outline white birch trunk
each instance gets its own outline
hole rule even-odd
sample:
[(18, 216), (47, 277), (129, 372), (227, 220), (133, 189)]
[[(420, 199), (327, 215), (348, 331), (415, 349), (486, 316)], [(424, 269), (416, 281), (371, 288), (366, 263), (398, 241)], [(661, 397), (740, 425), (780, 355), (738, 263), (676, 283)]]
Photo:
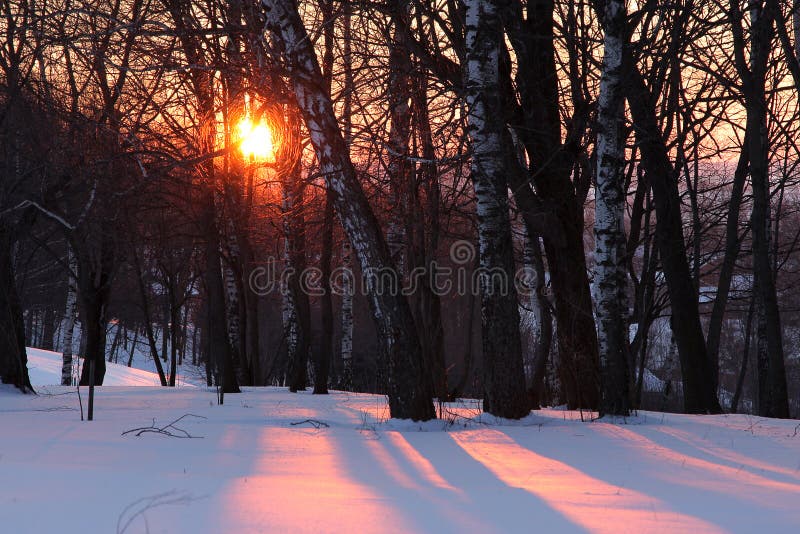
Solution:
[(625, 159), (624, 115), (624, 97), (622, 83), (622, 60), (625, 43), (625, 23), (626, 13), (624, 0), (606, 0), (603, 18), (605, 36), (598, 104), (597, 133), (597, 172), (595, 192), (595, 280), (599, 356), (601, 361), (602, 391), (601, 414), (628, 415), (630, 409), (626, 354), (627, 332), (625, 317), (627, 315), (624, 217), (626, 200), (624, 171)]
[(77, 377), (77, 373), (73, 372), (73, 353), (72, 349), (77, 307), (77, 282), (75, 275), (77, 272), (77, 261), (69, 245), (67, 248), (69, 272), (68, 275), (68, 283), (65, 313), (65, 317), (63, 321), (62, 362), (62, 371), (61, 384), (69, 386), (73, 384), (73, 376)]
[[(342, 387), (346, 390), (353, 390), (353, 334), (354, 330), (353, 311), (353, 295), (352, 278), (347, 275), (353, 273), (352, 249), (348, 240), (344, 238), (342, 246), (342, 258), (341, 262), (346, 275), (342, 282), (341, 311), (341, 339), (340, 350), (342, 365)], [(343, 122), (343, 136), (349, 154), (352, 143), (352, 104), (355, 87), (352, 65), (352, 31), (351, 8), (346, 2), (343, 8), (343, 53), (345, 85), (344, 89), (342, 118)]]
[[(287, 350), (287, 362), (294, 362), (298, 356), (297, 352), (298, 340), (298, 320), (294, 301), (291, 289), (288, 283), (288, 278), (284, 276), (281, 280), (282, 310), (282, 317), (285, 339)], [(285, 235), (284, 240), (284, 268), (289, 269), (293, 268), (290, 254), (290, 240), (288, 234), (291, 230), (291, 226), (288, 219), (292, 206), (291, 198), (284, 187), (282, 195), (283, 195), (282, 205), (283, 215), (283, 223)]]
[[(341, 324), (342, 333), (341, 336), (341, 356), (343, 369), (342, 370), (343, 375), (342, 380), (344, 388), (348, 389), (352, 388), (353, 327), (353, 295), (352, 278), (348, 275), (342, 277)], [(353, 264), (351, 250), (349, 243), (345, 240), (342, 247), (342, 266), (346, 273), (352, 273)]]
[(330, 94), (325, 92), (325, 85), (312, 43), (301, 19), (294, 1), (262, 0), (267, 27), (273, 39), (272, 46), (285, 55), (287, 68), (298, 104), (309, 132), (321, 173), (333, 197), (334, 206), (363, 272), (367, 277), (367, 288), (370, 306), (378, 331), (382, 354), (389, 363), (389, 383), (388, 394), (391, 417), (425, 420), (435, 417), (431, 396), (431, 391), (420, 344), (408, 303), (403, 296), (393, 292), (380, 291), (376, 275), (395, 273), (384, 237), (356, 174), (332, 106)]
[[(240, 291), (236, 271), (231, 267), (240, 265), (241, 255), (233, 221), (227, 217), (227, 233), (220, 238), (227, 241), (228, 256), (229, 262), (222, 261), (222, 270), (224, 279), (226, 296), (226, 318), (229, 340), (232, 350), (233, 362), (239, 373), (241, 364), (241, 349), (240, 300)], [(236, 377), (241, 381), (241, 376)]]
[(505, 127), (500, 96), (500, 47), (504, 46), (502, 26), (495, 0), (467, 0), (466, 5), (466, 40), (467, 62), (465, 90), (468, 109), (468, 129), (473, 149), (471, 175), (475, 195), (480, 249), (480, 266), (483, 274), (480, 279), (483, 336), (482, 340), (484, 364), (484, 410), (496, 416), (516, 419), (529, 414), (529, 404), (525, 385), (521, 346), (517, 295), (513, 284), (514, 266), (507, 184), (507, 170), (502, 143), (502, 132)]

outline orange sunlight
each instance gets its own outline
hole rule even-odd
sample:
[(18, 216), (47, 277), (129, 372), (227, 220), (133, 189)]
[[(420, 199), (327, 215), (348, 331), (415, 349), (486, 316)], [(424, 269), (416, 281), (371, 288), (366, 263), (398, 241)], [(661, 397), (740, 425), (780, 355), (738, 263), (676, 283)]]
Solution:
[[(266, 453), (246, 472), (229, 483), (221, 493), (225, 501), (224, 509), (217, 519), (216, 531), (223, 531), (235, 520), (234, 524), (247, 525), (243, 532), (261, 532), (264, 525), (270, 525), (273, 532), (319, 533), (327, 531), (335, 524), (340, 531), (355, 532), (371, 532), (378, 526), (388, 532), (411, 532), (412, 528), (387, 500), (375, 494), (373, 489), (353, 479), (343, 467), (340, 458), (342, 451), (336, 450), (334, 442), (328, 436), (313, 429), (284, 429), (275, 427), (262, 430), (257, 447)], [(280, 450), (280, 461), (270, 454)], [(239, 452), (235, 447), (231, 452), (235, 454)]]
[(243, 155), (254, 161), (273, 162), (275, 158), (275, 150), (272, 133), (266, 124), (260, 123), (255, 124), (248, 118), (244, 118), (238, 125), (238, 131), (240, 142), (240, 149)]

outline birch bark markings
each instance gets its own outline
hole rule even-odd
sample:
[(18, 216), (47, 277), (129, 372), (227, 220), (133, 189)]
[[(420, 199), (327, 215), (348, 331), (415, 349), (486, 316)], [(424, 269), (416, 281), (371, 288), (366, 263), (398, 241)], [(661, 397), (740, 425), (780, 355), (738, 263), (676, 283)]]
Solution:
[(468, 132), (472, 142), (471, 177), (476, 198), (480, 251), (480, 265), (484, 273), (480, 280), (483, 335), (482, 340), (484, 367), (484, 410), (494, 415), (509, 418), (521, 418), (529, 413), (529, 403), (525, 386), (519, 326), (519, 313), (516, 293), (513, 283), (514, 266), (506, 176), (507, 172), (502, 144), (503, 114), (498, 112), (501, 106), (499, 76), (499, 56), (503, 33), (495, 2), (484, 0), (466, 0), (466, 40), (467, 62), (465, 89), (468, 112)]
[[(276, 47), (282, 51), (298, 105), (308, 128), (321, 173), (333, 195), (334, 206), (363, 272), (397, 272), (389, 257), (387, 245), (357, 177), (333, 110), (330, 94), (325, 90), (324, 82), (312, 43), (300, 18), (295, 1), (262, 0), (268, 30)], [(389, 386), (388, 390), (391, 417), (427, 420), (435, 417), (428, 374), (424, 366), (421, 347), (409, 306), (405, 298), (395, 292), (381, 292), (367, 277), (368, 298), (378, 331), (383, 355), (388, 363)]]
[(626, 10), (623, 0), (607, 0), (604, 7), (604, 47), (598, 103), (597, 134), (597, 172), (595, 192), (595, 267), (598, 344), (601, 363), (601, 394), (600, 415), (629, 415), (630, 406), (628, 368), (625, 351), (627, 328), (625, 317), (627, 313), (624, 216), (626, 201), (624, 167), (625, 163), (624, 100), (621, 81), (623, 49), (625, 45), (625, 24)]
[[(353, 342), (354, 322), (353, 309), (354, 287), (352, 278), (348, 276), (342, 276), (342, 296), (340, 312), (341, 316), (341, 335), (340, 350), (342, 366), (341, 387), (346, 390), (353, 390)], [(349, 152), (352, 141), (352, 112), (353, 92), (355, 86), (352, 65), (352, 17), (349, 4), (345, 3), (343, 7), (343, 47), (344, 77), (345, 81), (343, 99), (343, 132), (345, 144)], [(353, 273), (352, 249), (346, 237), (342, 242), (341, 263), (345, 273)]]
[(73, 355), (72, 351), (73, 339), (77, 307), (77, 282), (75, 277), (78, 269), (76, 258), (68, 244), (67, 250), (69, 271), (64, 324), (63, 328), (64, 334), (62, 346), (62, 370), (61, 385), (69, 386), (72, 385), (73, 364)]

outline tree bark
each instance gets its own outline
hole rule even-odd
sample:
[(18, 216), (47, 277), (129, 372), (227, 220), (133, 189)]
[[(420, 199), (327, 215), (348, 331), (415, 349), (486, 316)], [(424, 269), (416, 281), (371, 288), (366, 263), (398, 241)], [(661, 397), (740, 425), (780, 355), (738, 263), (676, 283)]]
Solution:
[(525, 249), (526, 263), (532, 268), (535, 279), (535, 285), (530, 289), (535, 292), (531, 295), (530, 304), (536, 315), (537, 326), (535, 330), (538, 335), (535, 344), (532, 378), (529, 393), (532, 408), (537, 409), (550, 399), (545, 399), (545, 381), (548, 361), (552, 343), (553, 331), (551, 306), (546, 294), (545, 270), (538, 236), (531, 236), (526, 230), (526, 245)]
[(75, 256), (68, 244), (67, 247), (67, 262), (68, 266), (67, 279), (67, 292), (64, 323), (63, 329), (64, 333), (62, 345), (62, 365), (61, 384), (67, 386), (72, 385), (73, 365), (73, 341), (77, 308), (77, 283), (76, 279), (78, 268)]
[[(221, 259), (219, 249), (219, 231), (217, 221), (213, 185), (213, 181), (205, 184), (202, 227), (206, 240), (205, 252), (206, 256), (206, 280), (209, 346), (208, 351), (209, 358), (213, 363), (213, 368), (216, 375), (216, 383), (221, 389), (222, 393), (239, 393), (240, 391), (236, 378), (231, 353), (231, 347), (228, 336), (225, 308), (224, 283), (221, 268)], [(213, 169), (207, 169), (213, 177)]]
[(630, 410), (629, 380), (626, 350), (628, 305), (626, 291), (627, 284), (624, 219), (626, 203), (624, 167), (625, 163), (625, 136), (624, 97), (622, 79), (622, 63), (623, 49), (626, 45), (626, 8), (623, 0), (606, 0), (603, 14), (604, 46), (598, 104), (596, 155), (597, 159), (597, 174), (595, 192), (595, 275), (599, 356), (601, 363), (601, 399), (599, 415), (628, 415)]
[(768, 59), (774, 34), (774, 15), (769, 2), (762, 10), (760, 2), (751, 5), (750, 13), (751, 17), (749, 67), (745, 58), (746, 47), (741, 27), (741, 14), (735, 0), (731, 0), (730, 14), (737, 70), (741, 78), (746, 114), (746, 134), (747, 144), (742, 148), (749, 153), (753, 205), (751, 216), (754, 279), (757, 298), (758, 322), (758, 353), (759, 393), (758, 411), (761, 416), (789, 418), (789, 410), (781, 322), (774, 272), (770, 252), (770, 224), (771, 220), (769, 166), (769, 142), (767, 124), (766, 76)]
[(642, 152), (642, 163), (652, 188), (657, 220), (655, 234), (670, 299), (673, 331), (678, 349), (683, 382), (684, 410), (688, 413), (720, 413), (721, 409), (713, 387), (712, 371), (702, 330), (696, 296), (697, 291), (693, 284), (687, 258), (682, 223), (680, 196), (666, 145), (656, 119), (655, 102), (627, 48), (623, 58), (623, 71), (626, 82), (626, 93), (632, 116), (637, 144)]
[(262, 0), (266, 18), (266, 26), (272, 35), (276, 45), (284, 52), (296, 98), (311, 137), (321, 171), (334, 195), (334, 206), (367, 278), (368, 297), (379, 334), (383, 356), (389, 364), (389, 404), (391, 417), (424, 420), (435, 418), (427, 372), (425, 368), (418, 336), (407, 301), (399, 294), (380, 290), (369, 273), (397, 273), (390, 260), (386, 243), (356, 175), (333, 111), (330, 94), (326, 93), (314, 49), (298, 13), (296, 1)]
[(495, 2), (488, 0), (468, 0), (466, 4), (466, 41), (467, 61), (465, 90), (468, 110), (468, 130), (472, 143), (471, 178), (476, 199), (481, 268), (480, 281), (482, 318), (484, 374), (484, 410), (496, 416), (517, 419), (526, 416), (530, 410), (525, 385), (519, 326), (519, 313), (514, 278), (513, 248), (509, 215), (507, 172), (501, 140), (504, 127), (503, 115), (495, 111), (501, 109), (499, 73), (499, 56), (503, 33)]
[(22, 393), (33, 392), (28, 373), (24, 326), (21, 306), (17, 289), (12, 257), (12, 234), (4, 221), (0, 220), (0, 297), (0, 353), (0, 383), (15, 385)]
[[(326, 188), (323, 215), (320, 261), (320, 269), (322, 294), (320, 298), (321, 337), (319, 350), (314, 354), (313, 364), (314, 368), (314, 385), (313, 394), (328, 394), (328, 384), (331, 363), (333, 359), (333, 345), (334, 341), (333, 320), (333, 307), (331, 281), (332, 267), (334, 214), (332, 193)], [(330, 95), (332, 85), (334, 61), (334, 33), (333, 0), (320, 0), (319, 4), (323, 15), (323, 26), (324, 46), (322, 70), (326, 92)]]
[[(78, 263), (78, 291), (81, 308), (82, 326), (86, 332), (86, 348), (80, 382), (81, 386), (99, 386), (103, 384), (106, 367), (105, 363), (106, 329), (108, 321), (107, 310), (111, 287), (113, 266), (115, 259), (111, 237), (100, 232), (101, 235), (84, 236), (80, 238), (82, 243), (80, 247), (75, 247)], [(92, 376), (92, 363), (95, 371)]]
[(408, 49), (405, 42), (409, 24), (409, 5), (406, 1), (390, 0), (388, 7), (390, 18), (390, 33), (387, 37), (388, 45), (388, 74), (387, 87), (388, 111), (390, 123), (387, 146), (387, 175), (391, 196), (391, 204), (387, 234), (387, 241), (392, 259), (401, 277), (414, 266), (408, 266), (408, 248), (411, 244), (405, 223), (409, 214), (413, 183), (413, 167), (409, 158), (409, 145), (411, 134), (411, 109), (409, 103), (411, 96), (411, 76), (413, 68)]
[[(307, 269), (304, 206), (304, 186), (300, 173), (300, 163), (299, 156), (283, 178), (284, 212), (284, 226), (287, 270), (288, 276), (286, 281), (290, 306), (289, 323), (288, 361), (287, 376), (289, 391), (294, 392), (305, 390), (308, 382), (307, 372), (308, 356), (311, 344), (310, 307), (309, 296), (303, 285), (301, 278)], [(296, 140), (299, 136), (299, 119), (291, 117), (289, 128), (296, 134), (290, 137)]]
[[(418, 325), (422, 340), (423, 350), (428, 367), (430, 369), (434, 395), (441, 400), (449, 398), (449, 393), (444, 344), (444, 332), (442, 321), (441, 299), (430, 283), (435, 278), (437, 266), (436, 255), (439, 244), (440, 227), (439, 216), (441, 192), (428, 108), (428, 74), (421, 65), (417, 65), (418, 71), (414, 79), (414, 89), (412, 99), (414, 123), (421, 147), (421, 162), (417, 171), (416, 184), (412, 193), (412, 204), (414, 211), (409, 216), (413, 230), (412, 264), (414, 269), (422, 273), (419, 289), (416, 298)], [(423, 189), (425, 196), (424, 206), (420, 198)]]
[[(509, 175), (517, 203), (532, 234), (542, 236), (551, 278), (551, 286), (554, 298), (559, 362), (558, 369), (563, 399), (571, 409), (582, 408), (597, 409), (600, 397), (599, 363), (596, 332), (584, 248), (584, 216), (585, 186), (570, 178), (580, 152), (589, 108), (580, 93), (573, 94), (574, 113), (563, 142), (558, 80), (560, 67), (556, 61), (554, 0), (530, 0), (524, 8), (522, 2), (514, 0), (505, 4), (504, 22), (519, 65), (515, 77), (520, 103), (518, 107), (511, 84), (505, 88), (507, 121), (525, 147), (530, 163), (527, 175), (517, 179), (512, 171)], [(504, 70), (511, 79), (510, 60)], [(530, 188), (535, 184), (536, 194)]]
[[(354, 387), (353, 364), (353, 340), (354, 324), (353, 307), (354, 289), (353, 284), (354, 280), (346, 274), (342, 279), (341, 326), (342, 331), (340, 345), (342, 365), (342, 387), (346, 390), (350, 390)], [(342, 267), (345, 273), (353, 273), (353, 268), (352, 251), (349, 243), (345, 242), (342, 246)]]

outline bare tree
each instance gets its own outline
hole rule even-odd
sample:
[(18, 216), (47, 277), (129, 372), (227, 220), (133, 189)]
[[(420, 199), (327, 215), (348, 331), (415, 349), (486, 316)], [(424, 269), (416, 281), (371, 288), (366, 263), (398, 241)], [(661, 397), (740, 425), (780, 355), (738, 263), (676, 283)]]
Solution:
[[(369, 273), (396, 272), (390, 260), (387, 247), (374, 216), (355, 174), (348, 150), (334, 115), (329, 94), (325, 93), (323, 80), (314, 50), (297, 11), (296, 3), (262, 0), (268, 29), (284, 55), (287, 69), (298, 103), (315, 149), (318, 163), (328, 185), (334, 192), (334, 206), (361, 265), (362, 272)], [(400, 294), (380, 290), (374, 280), (368, 283), (370, 302), (380, 335), (382, 351), (389, 365), (389, 399), (392, 417), (425, 420), (435, 417), (424, 361), (408, 303)]]

